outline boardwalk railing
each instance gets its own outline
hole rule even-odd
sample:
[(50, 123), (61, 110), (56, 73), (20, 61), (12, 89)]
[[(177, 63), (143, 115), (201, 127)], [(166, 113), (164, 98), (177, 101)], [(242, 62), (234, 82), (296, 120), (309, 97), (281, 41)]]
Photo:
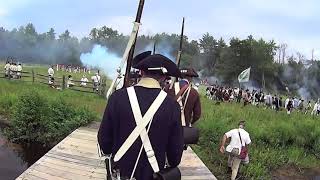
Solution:
[(0, 72), (0, 78), (4, 78), (10, 80), (17, 80), (27, 82), (38, 83), (47, 85), (50, 87), (59, 89), (63, 90), (65, 89), (69, 89), (75, 91), (87, 93), (95, 93), (100, 95), (103, 96), (105, 95), (106, 87), (106, 79), (103, 78), (98, 86), (98, 88), (94, 87), (94, 83), (89, 81), (90, 82), (84, 82), (76, 80), (74, 80), (68, 81), (65, 75), (61, 76), (63, 77), (53, 76), (54, 80), (51, 80), (52, 77), (48, 75), (44, 75), (39, 73), (36, 73), (32, 70), (31, 72), (25, 71), (14, 71), (10, 70), (8, 71)]

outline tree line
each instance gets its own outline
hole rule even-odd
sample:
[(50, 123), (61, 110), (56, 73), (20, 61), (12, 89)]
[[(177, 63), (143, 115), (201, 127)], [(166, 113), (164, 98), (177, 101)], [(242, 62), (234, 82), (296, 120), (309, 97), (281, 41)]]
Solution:
[[(275, 91), (286, 91), (286, 86), (294, 92), (305, 91), (312, 97), (317, 96), (316, 90), (320, 81), (319, 73), (319, 63), (315, 61), (306, 66), (304, 63), (305, 58), (300, 54), (290, 56), (286, 57), (286, 51), (287, 45), (283, 44), (277, 44), (272, 40), (256, 39), (251, 35), (244, 39), (240, 39), (236, 37), (231, 38), (228, 42), (222, 38), (216, 38), (206, 32), (200, 40), (189, 40), (188, 36), (184, 36), (183, 46), (181, 60), (181, 67), (194, 67), (202, 76), (212, 80), (211, 83), (220, 83), (226, 85), (237, 85), (237, 77), (241, 71), (251, 66), (251, 86), (258, 88), (263, 88)], [(70, 30), (65, 30), (62, 34), (58, 35), (52, 27), (47, 32), (39, 33), (31, 22), (25, 26), (15, 28), (10, 31), (0, 26), (0, 59), (4, 59), (8, 57), (14, 57), (18, 62), (28, 63), (57, 64), (55, 63), (81, 65), (80, 54), (90, 52), (95, 44), (99, 44), (107, 47), (109, 51), (121, 57), (125, 49), (129, 36), (121, 33), (116, 30), (105, 26), (98, 28), (93, 28), (87, 36), (80, 39), (71, 35)], [(147, 50), (153, 50), (154, 43), (156, 43), (156, 52), (167, 55), (174, 60), (178, 50), (181, 35), (177, 34), (160, 33), (152, 36), (144, 35), (138, 36), (135, 52), (137, 53)]]

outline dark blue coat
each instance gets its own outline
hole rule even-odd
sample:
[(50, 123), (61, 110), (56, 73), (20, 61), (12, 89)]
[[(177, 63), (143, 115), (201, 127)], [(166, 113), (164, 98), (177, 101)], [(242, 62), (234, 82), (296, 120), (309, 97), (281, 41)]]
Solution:
[[(183, 132), (180, 119), (180, 109), (178, 104), (171, 98), (167, 96), (155, 115), (152, 122), (151, 127), (148, 134), (159, 165), (160, 170), (164, 168), (166, 156), (171, 167), (175, 167), (178, 166), (181, 160), (183, 149)], [(113, 93), (108, 102), (98, 134), (98, 141), (102, 151), (106, 154), (112, 153), (114, 156), (118, 150), (136, 126), (136, 125), (132, 112), (126, 89), (122, 89)], [(142, 143), (140, 138), (140, 136), (117, 164), (119, 166), (122, 176), (130, 177)], [(141, 110), (142, 116), (144, 115), (161, 90), (159, 89), (136, 86), (135, 89)], [(144, 150), (143, 149), (136, 171), (135, 176), (137, 180), (148, 180), (152, 179), (153, 171), (149, 163)]]

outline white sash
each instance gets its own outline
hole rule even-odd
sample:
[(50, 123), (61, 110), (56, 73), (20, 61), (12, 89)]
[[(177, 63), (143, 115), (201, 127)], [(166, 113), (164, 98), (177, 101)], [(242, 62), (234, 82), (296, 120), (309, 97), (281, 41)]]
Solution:
[(147, 155), (148, 159), (149, 162), (154, 172), (159, 172), (159, 167), (151, 145), (151, 143), (146, 130), (145, 128), (148, 124), (153, 118), (154, 115), (157, 111), (166, 97), (168, 95), (163, 91), (161, 89), (161, 91), (157, 97), (147, 111), (143, 117), (142, 117), (140, 108), (136, 95), (134, 88), (135, 87), (128, 87), (127, 90), (130, 102), (134, 117), (135, 120), (137, 125), (135, 128), (117, 152), (114, 157), (115, 162), (119, 161), (132, 145), (139, 136), (140, 136), (142, 143)]
[[(187, 125), (186, 124), (184, 112), (185, 107), (188, 100), (189, 95), (190, 93), (191, 87), (190, 85), (180, 97), (178, 97), (177, 102), (179, 103), (181, 111), (181, 119), (182, 125), (183, 127)], [(175, 95), (177, 95), (178, 94), (180, 90), (180, 86), (179, 82), (177, 82), (174, 84), (175, 90)], [(185, 96), (186, 94), (186, 96), (184, 104), (183, 104), (182, 100), (183, 96)]]

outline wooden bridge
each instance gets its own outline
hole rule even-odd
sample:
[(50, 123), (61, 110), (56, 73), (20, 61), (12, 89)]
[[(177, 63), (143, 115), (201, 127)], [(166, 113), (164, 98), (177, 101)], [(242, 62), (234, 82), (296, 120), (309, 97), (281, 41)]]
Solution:
[[(76, 130), (64, 139), (28, 169), (16, 179), (19, 180), (41, 180), (45, 179), (54, 180), (79, 180), (92, 179), (96, 180), (100, 179), (102, 180), (106, 178), (106, 173), (104, 161), (101, 161), (98, 156), (97, 147), (97, 128), (82, 127)], [(216, 180), (215, 176), (211, 173), (205, 165), (190, 148), (186, 151), (184, 151), (182, 162), (179, 167), (182, 174), (182, 180)]]

